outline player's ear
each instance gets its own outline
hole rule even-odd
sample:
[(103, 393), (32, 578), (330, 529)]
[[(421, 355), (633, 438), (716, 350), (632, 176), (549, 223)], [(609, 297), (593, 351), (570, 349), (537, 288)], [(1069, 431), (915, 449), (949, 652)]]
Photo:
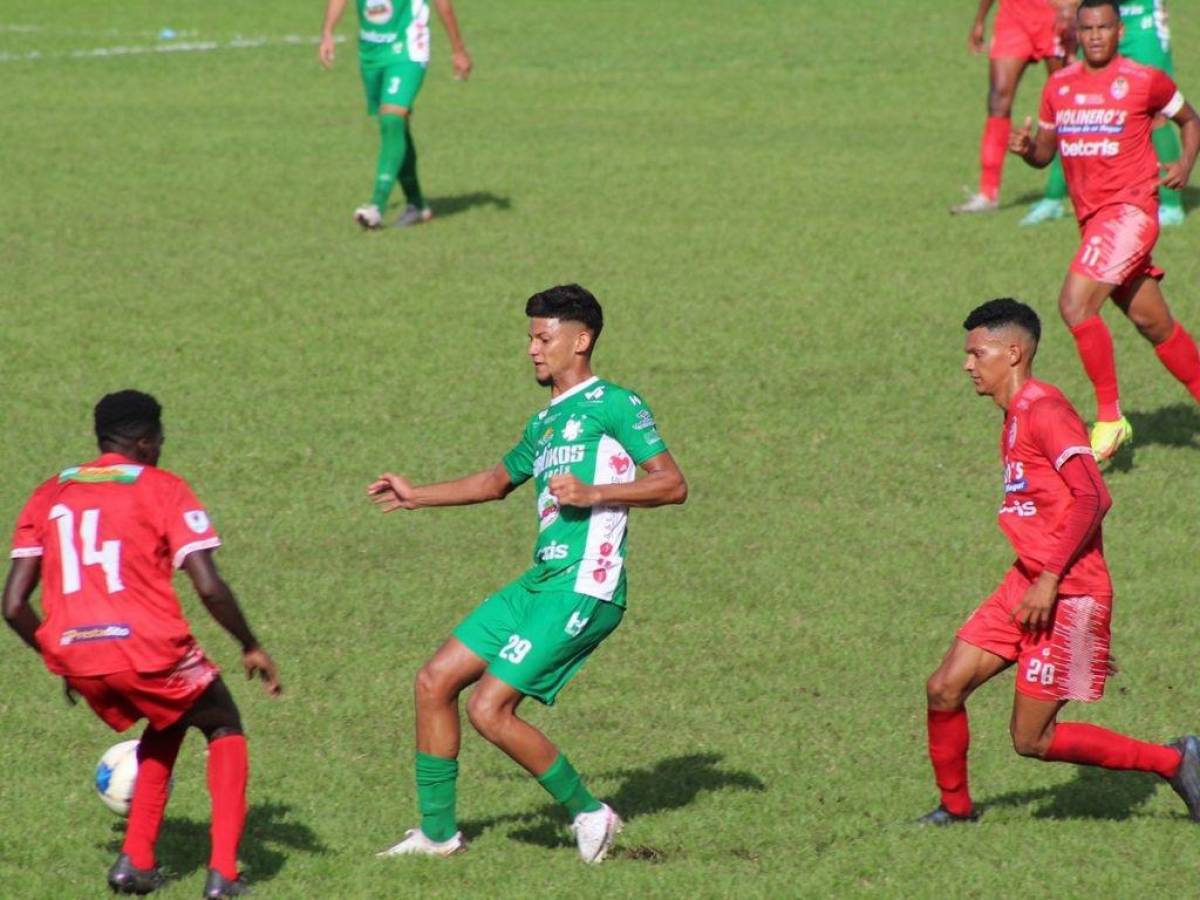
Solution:
[(575, 339), (575, 346), (574, 348), (576, 353), (586, 355), (590, 353), (593, 341), (593, 335), (588, 329), (580, 329)]

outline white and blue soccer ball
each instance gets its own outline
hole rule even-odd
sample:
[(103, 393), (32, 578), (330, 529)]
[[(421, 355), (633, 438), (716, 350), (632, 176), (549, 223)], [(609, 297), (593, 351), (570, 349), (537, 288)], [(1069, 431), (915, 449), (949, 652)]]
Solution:
[(128, 817), (136, 782), (138, 766), (137, 751), (139, 740), (128, 740), (113, 745), (102, 756), (97, 766), (95, 776), (95, 788), (102, 802), (113, 812), (123, 817)]

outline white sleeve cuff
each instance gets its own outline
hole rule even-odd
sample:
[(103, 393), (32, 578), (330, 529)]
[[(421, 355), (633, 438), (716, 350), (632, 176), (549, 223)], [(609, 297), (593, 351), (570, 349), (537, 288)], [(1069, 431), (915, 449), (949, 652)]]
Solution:
[(42, 547), (22, 547), (12, 549), (10, 555), (12, 559), (41, 557), (44, 551)]
[(1091, 446), (1073, 446), (1065, 449), (1055, 461), (1054, 466), (1056, 470), (1060, 470), (1065, 463), (1073, 457), (1086, 454), (1090, 456), (1093, 452)]
[(183, 546), (175, 553), (173, 560), (173, 564), (176, 569), (181, 568), (183, 563), (187, 556), (196, 551), (206, 549), (214, 549), (220, 546), (222, 541), (217, 537), (210, 538), (190, 543)]
[(1181, 110), (1185, 103), (1185, 99), (1178, 89), (1163, 108), (1161, 112), (1166, 118), (1171, 118)]

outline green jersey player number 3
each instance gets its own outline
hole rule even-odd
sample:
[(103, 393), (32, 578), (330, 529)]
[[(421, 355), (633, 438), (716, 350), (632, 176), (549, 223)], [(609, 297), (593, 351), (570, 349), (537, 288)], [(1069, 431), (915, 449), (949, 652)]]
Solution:
[(416, 778), (421, 825), (380, 855), (451, 855), (464, 847), (455, 812), (460, 733), (458, 695), (475, 683), (467, 706), (468, 718), (479, 733), (533, 775), (570, 816), (581, 859), (592, 864), (605, 859), (622, 825), (618, 812), (594, 798), (566, 756), (542, 732), (516, 714), (526, 696), (549, 705), (623, 618), (626, 595), (626, 540), (630, 508), (684, 503), (687, 484), (660, 434), (653, 414), (642, 396), (592, 374), (591, 355), (604, 323), (600, 305), (588, 290), (573, 284), (548, 289), (528, 299), (529, 355), (538, 384), (551, 389), (550, 403), (529, 419), (517, 444), (494, 467), (451, 481), (416, 486), (398, 474), (383, 474), (367, 490), (383, 511), (497, 501), (531, 480), (538, 527), (531, 568), (471, 611), (416, 675)]

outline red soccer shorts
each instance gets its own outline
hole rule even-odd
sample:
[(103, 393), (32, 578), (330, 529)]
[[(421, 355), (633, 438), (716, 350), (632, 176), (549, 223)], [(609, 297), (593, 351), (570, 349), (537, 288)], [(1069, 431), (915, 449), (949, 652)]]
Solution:
[(1110, 645), (1111, 596), (1059, 596), (1055, 608), (1053, 626), (1038, 633), (1023, 628), (1011, 618), (1031, 580), (1015, 566), (1007, 574), (995, 592), (985, 600), (955, 635), (965, 642), (1017, 663), (1016, 690), (1035, 699), (1052, 701), (1069, 700), (1092, 702), (1101, 699), (1107, 677)]
[(156, 673), (140, 673), (130, 670), (100, 676), (68, 677), (69, 686), (83, 696), (96, 714), (117, 732), (125, 731), (142, 718), (147, 718), (154, 729), (161, 730), (171, 726), (188, 711), (219, 674), (219, 669), (204, 654), (198, 646), (194, 646), (172, 669)]
[(1115, 285), (1124, 285), (1141, 275), (1161, 280), (1165, 273), (1153, 264), (1151, 255), (1159, 233), (1158, 218), (1131, 204), (1118, 204), (1101, 208), (1081, 226), (1082, 236), (1081, 246), (1070, 266), (1070, 271), (1092, 280)]
[(1036, 61), (1051, 57), (1064, 57), (1064, 52), (1055, 9), (1048, 1), (1043, 4), (1023, 4), (1031, 9), (1014, 11), (1011, 4), (1001, 3), (994, 23), (992, 40), (989, 52), (989, 59), (1013, 58), (1030, 61)]

